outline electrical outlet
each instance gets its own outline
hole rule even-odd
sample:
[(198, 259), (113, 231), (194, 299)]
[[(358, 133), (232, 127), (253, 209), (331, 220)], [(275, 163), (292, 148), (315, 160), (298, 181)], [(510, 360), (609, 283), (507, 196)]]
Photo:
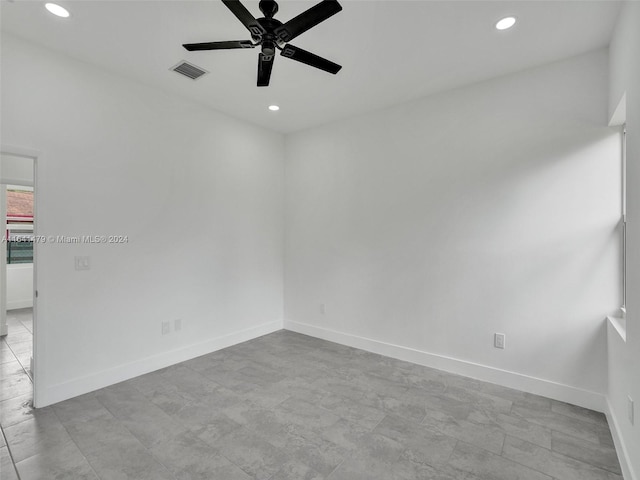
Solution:
[(634, 402), (633, 400), (629, 395), (627, 399), (628, 401), (628, 418), (631, 425), (634, 425)]
[(500, 349), (504, 349), (505, 347), (505, 334), (501, 333), (495, 333), (494, 338), (494, 347)]
[(162, 335), (166, 335), (170, 333), (171, 331), (171, 325), (170, 321), (163, 321), (162, 324)]
[(319, 305), (319, 313), (323, 315), (325, 315), (326, 311), (325, 306), (325, 304), (323, 303)]
[(174, 322), (174, 331), (180, 331), (182, 328), (182, 319), (175, 319)]

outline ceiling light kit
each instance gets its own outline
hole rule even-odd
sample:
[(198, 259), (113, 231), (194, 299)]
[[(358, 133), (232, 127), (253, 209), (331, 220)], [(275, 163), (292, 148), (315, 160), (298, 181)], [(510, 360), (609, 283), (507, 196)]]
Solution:
[(256, 19), (239, 0), (221, 0), (226, 6), (251, 33), (252, 40), (224, 41), (189, 44), (182, 44), (189, 51), (254, 48), (260, 46), (261, 50), (258, 63), (257, 86), (261, 87), (269, 85), (276, 50), (280, 50), (280, 55), (333, 74), (337, 73), (342, 67), (335, 63), (287, 43), (308, 30), (341, 11), (342, 7), (337, 0), (324, 0), (285, 23), (273, 18), (278, 11), (278, 4), (273, 0), (260, 0), (259, 7), (264, 17)]
[(69, 11), (63, 7), (57, 4), (53, 3), (46, 3), (45, 8), (52, 14), (62, 18), (68, 18), (70, 15)]
[(271, 105), (267, 108), (271, 111), (276, 112), (274, 111), (279, 111), (280, 109), (281, 108), (277, 105)]
[(516, 18), (512, 16), (507, 16), (509, 17), (505, 17), (500, 20), (495, 24), (495, 28), (498, 30), (505, 30), (509, 29), (514, 26), (516, 22)]

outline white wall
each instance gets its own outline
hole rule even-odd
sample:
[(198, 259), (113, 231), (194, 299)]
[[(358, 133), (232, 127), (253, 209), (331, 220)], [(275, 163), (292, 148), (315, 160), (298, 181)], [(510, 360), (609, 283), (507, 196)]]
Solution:
[(6, 307), (7, 310), (26, 308), (33, 306), (33, 264), (13, 264), (7, 266), (7, 272), (6, 276), (7, 280)]
[[(627, 237), (628, 247), (627, 268), (628, 282), (626, 336), (626, 343), (613, 328), (609, 328), (609, 375), (608, 394), (610, 423), (614, 429), (614, 437), (617, 441), (618, 453), (623, 455), (622, 462), (626, 480), (640, 480), (640, 374), (638, 370), (640, 363), (640, 299), (637, 294), (640, 289), (640, 188), (640, 94), (640, 2), (632, 1), (624, 4), (615, 30), (610, 49), (611, 68), (610, 111), (611, 115), (626, 92), (627, 152), (627, 219), (628, 230)], [(627, 396), (635, 400), (635, 426), (630, 423), (627, 416)]]
[[(3, 34), (2, 41), (2, 142), (43, 152), (37, 163), (37, 230), (39, 235), (128, 235), (128, 243), (118, 245), (62, 244), (38, 244), (38, 292), (36, 400), (39, 407), (282, 327), (283, 310), (283, 137), (220, 114)], [(183, 331), (161, 336), (161, 321), (182, 318)], [(90, 271), (74, 270), (74, 256), (90, 256)]]
[[(601, 409), (606, 388), (606, 337), (604, 317), (620, 305), (617, 226), (620, 204), (619, 135), (607, 125), (607, 51), (599, 51), (286, 137), (285, 327), (384, 353)], [(493, 349), (493, 332), (506, 333), (506, 350)]]
[(1, 167), (0, 181), (4, 184), (12, 184), (24, 186), (33, 186), (34, 171), (33, 170), (33, 160), (19, 156), (7, 154), (2, 154), (1, 158), (2, 168)]

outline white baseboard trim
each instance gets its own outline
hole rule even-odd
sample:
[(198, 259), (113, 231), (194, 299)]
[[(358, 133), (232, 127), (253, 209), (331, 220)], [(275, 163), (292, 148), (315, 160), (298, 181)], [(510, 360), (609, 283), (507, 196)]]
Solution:
[(624, 480), (640, 480), (634, 473), (633, 469), (629, 460), (630, 456), (620, 431), (619, 424), (608, 399), (606, 402), (606, 412), (605, 412), (607, 419), (609, 425), (620, 464)]
[(375, 353), (429, 367), (461, 375), (569, 403), (601, 412), (605, 411), (606, 405), (605, 396), (599, 393), (488, 366), (405, 347), (302, 323), (285, 320), (284, 329)]
[(38, 396), (38, 403), (36, 407), (40, 408), (87, 393), (166, 367), (203, 355), (247, 341), (282, 329), (284, 323), (280, 320), (263, 324), (202, 342), (148, 357), (68, 381), (41, 389), (42, 394)]
[(13, 310), (33, 307), (33, 299), (27, 299), (29, 300), (24, 300), (7, 302), (7, 310)]

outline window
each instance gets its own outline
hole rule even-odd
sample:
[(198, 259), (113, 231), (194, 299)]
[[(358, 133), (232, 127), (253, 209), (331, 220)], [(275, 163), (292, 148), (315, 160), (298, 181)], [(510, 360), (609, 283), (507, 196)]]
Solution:
[(28, 187), (17, 187), (9, 186), (6, 191), (7, 199), (7, 221), (6, 225), (7, 253), (6, 264), (33, 263), (33, 190)]
[(7, 223), (7, 264), (33, 263), (33, 225), (31, 222), (29, 225), (18, 223)]

